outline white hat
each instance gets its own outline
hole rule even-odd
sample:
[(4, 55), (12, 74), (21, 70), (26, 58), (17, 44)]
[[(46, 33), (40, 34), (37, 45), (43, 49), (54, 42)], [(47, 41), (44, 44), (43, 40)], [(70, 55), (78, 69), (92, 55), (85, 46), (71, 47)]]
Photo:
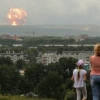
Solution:
[(78, 60), (77, 65), (79, 67), (83, 67), (84, 65), (84, 61), (82, 60)]

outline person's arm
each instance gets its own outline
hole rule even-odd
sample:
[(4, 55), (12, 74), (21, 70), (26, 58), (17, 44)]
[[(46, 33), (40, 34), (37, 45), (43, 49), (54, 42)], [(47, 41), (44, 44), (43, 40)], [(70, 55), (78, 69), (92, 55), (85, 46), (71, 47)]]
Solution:
[(90, 64), (92, 67), (92, 57), (89, 58)]
[(74, 76), (72, 74), (71, 80), (74, 80)]
[(84, 81), (88, 80), (87, 79), (87, 74), (84, 74)]

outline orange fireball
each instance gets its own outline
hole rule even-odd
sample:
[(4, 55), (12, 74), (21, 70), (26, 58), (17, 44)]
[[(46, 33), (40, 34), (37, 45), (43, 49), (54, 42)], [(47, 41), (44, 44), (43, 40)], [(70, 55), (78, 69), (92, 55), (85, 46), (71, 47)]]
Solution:
[(27, 14), (24, 10), (17, 8), (11, 8), (7, 15), (7, 17), (10, 21), (12, 25), (24, 25), (26, 21), (26, 18)]

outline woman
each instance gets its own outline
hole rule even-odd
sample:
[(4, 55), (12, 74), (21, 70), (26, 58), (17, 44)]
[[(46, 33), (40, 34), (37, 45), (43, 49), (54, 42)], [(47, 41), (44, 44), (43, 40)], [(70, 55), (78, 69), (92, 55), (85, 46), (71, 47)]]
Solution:
[(84, 61), (83, 60), (79, 60), (77, 63), (77, 68), (73, 70), (73, 74), (71, 79), (74, 80), (74, 86), (72, 87), (76, 88), (77, 100), (81, 100), (81, 93), (83, 94), (83, 99), (82, 100), (86, 100), (87, 96), (86, 83), (85, 85), (86, 77), (86, 71), (83, 69), (84, 65)]
[(99, 100), (100, 86), (100, 43), (99, 43), (95, 45), (94, 48), (94, 56), (93, 54), (90, 58), (91, 69), (90, 76), (90, 83), (92, 88), (93, 100)]

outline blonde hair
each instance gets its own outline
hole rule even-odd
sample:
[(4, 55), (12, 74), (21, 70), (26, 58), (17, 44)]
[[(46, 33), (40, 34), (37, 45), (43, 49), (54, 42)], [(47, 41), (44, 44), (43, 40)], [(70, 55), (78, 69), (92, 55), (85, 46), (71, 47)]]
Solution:
[(95, 55), (100, 56), (100, 43), (97, 43), (94, 47), (94, 51)]
[(77, 80), (81, 79), (80, 78), (80, 70), (82, 69), (78, 68)]

